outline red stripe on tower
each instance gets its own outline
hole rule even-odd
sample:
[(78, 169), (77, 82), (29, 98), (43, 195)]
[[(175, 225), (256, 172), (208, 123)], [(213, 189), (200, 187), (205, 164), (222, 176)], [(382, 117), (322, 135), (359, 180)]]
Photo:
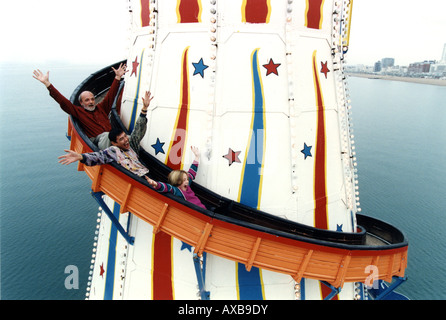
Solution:
[(152, 300), (174, 300), (173, 288), (172, 265), (172, 240), (171, 236), (161, 231), (155, 235), (153, 246), (153, 250), (152, 289)]
[[(316, 57), (316, 51), (314, 51), (312, 59), (313, 61), (313, 78), (316, 95), (317, 113), (317, 124), (315, 162), (314, 189), (314, 199), (315, 203), (314, 216), (314, 227), (321, 229), (328, 229), (328, 219), (326, 183), (326, 140), (325, 117), (325, 108), (317, 64)], [(326, 285), (319, 281), (319, 284), (323, 300), (331, 294), (331, 289)], [(337, 300), (340, 298), (336, 294), (331, 300)]]
[[(153, 245), (153, 258), (152, 295), (154, 300), (172, 300), (174, 297), (173, 288), (172, 265), (172, 237), (161, 231), (156, 233)], [(166, 164), (173, 170), (177, 170), (182, 168), (183, 153), (185, 145), (189, 110), (189, 89), (188, 54), (189, 46), (184, 51), (182, 57), (181, 77), (180, 98), (180, 104), (178, 110), (176, 123), (174, 128), (174, 132), (167, 156)]]
[(314, 213), (315, 227), (322, 229), (328, 229), (327, 205), (326, 184), (326, 144), (325, 121), (325, 115), (324, 104), (320, 82), (316, 59), (316, 51), (313, 52), (313, 77), (316, 94), (317, 112), (317, 126), (316, 141), (315, 164), (314, 189), (314, 193), (315, 209)]
[(141, 8), (141, 21), (142, 27), (145, 27), (150, 25), (150, 0), (140, 0)]
[(201, 0), (177, 0), (177, 18), (178, 18), (177, 22), (180, 23), (194, 23), (201, 22), (201, 10), (202, 12)]
[(180, 103), (177, 114), (177, 118), (174, 130), (174, 134), (168, 150), (166, 165), (175, 170), (181, 169), (182, 165), (184, 148), (185, 148), (185, 143), (187, 136), (187, 128), (189, 112), (189, 90), (188, 54), (189, 46), (183, 51), (181, 76), (180, 99)]
[(253, 23), (269, 23), (269, 18), (271, 13), (270, 0), (244, 0), (242, 6), (242, 22)]
[(307, 0), (306, 9), (306, 15), (305, 19), (306, 23), (305, 26), (309, 28), (317, 29), (321, 29), (323, 19), (323, 15), (322, 14), (323, 10), (324, 0)]

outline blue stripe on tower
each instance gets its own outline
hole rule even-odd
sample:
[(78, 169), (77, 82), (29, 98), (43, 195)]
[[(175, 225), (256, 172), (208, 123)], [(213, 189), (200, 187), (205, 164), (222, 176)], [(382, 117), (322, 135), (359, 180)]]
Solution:
[(264, 101), (263, 88), (258, 63), (258, 48), (252, 53), (252, 68), (254, 101), (253, 102), (253, 112), (250, 136), (244, 165), (241, 189), (239, 197), (239, 201), (244, 204), (254, 208), (258, 208), (260, 204), (260, 193), (262, 181), (262, 173), (265, 137), (264, 135), (265, 127)]
[[(104, 300), (113, 300), (114, 279), (116, 258), (116, 246), (117, 242), (118, 230), (112, 222), (110, 231), (109, 242), (109, 251), (108, 253), (106, 279), (104, 295)], [(115, 201), (113, 210), (113, 214), (118, 220), (120, 213), (120, 205)]]
[[(257, 209), (260, 205), (260, 197), (262, 185), (263, 166), (265, 135), (264, 136), (265, 124), (264, 99), (263, 88), (259, 69), (258, 58), (258, 49), (253, 51), (251, 60), (252, 66), (253, 92), (253, 112), (250, 136), (243, 168), (242, 178), (239, 198), (239, 202)], [(252, 267), (250, 272), (246, 271), (245, 265), (238, 263), (237, 268), (238, 293), (241, 300), (263, 300), (263, 284), (261, 278), (261, 272), (257, 267)]]

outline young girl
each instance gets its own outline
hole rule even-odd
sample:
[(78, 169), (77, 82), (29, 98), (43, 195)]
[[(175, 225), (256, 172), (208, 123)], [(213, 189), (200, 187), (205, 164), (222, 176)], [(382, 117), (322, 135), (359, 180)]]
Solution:
[(169, 183), (164, 183), (152, 180), (146, 176), (146, 179), (151, 186), (156, 190), (160, 192), (169, 192), (177, 196), (181, 197), (190, 202), (205, 209), (206, 208), (201, 202), (195, 194), (190, 187), (192, 180), (194, 180), (198, 169), (199, 159), (200, 154), (197, 147), (190, 147), (195, 156), (195, 158), (190, 168), (187, 172), (183, 170), (174, 170), (170, 172), (167, 178)]

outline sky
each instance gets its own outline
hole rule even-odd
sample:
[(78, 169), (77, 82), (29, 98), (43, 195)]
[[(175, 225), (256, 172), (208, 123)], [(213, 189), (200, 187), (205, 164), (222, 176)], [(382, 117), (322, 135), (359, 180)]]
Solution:
[(446, 40), (446, 0), (354, 0), (353, 7), (349, 50), (346, 57), (347, 64), (359, 64), (372, 65), (383, 58), (389, 57), (395, 59), (395, 65), (406, 66), (413, 62), (418, 62), (426, 60), (440, 60)]
[(15, 61), (44, 63), (50, 61), (86, 64), (99, 64), (106, 66), (126, 58), (128, 49), (127, 33), (129, 28), (128, 5), (127, 0), (12, 0), (6, 1), (2, 0), (0, 7), (0, 39), (2, 46), (0, 53), (0, 62)]
[[(72, 63), (108, 65), (127, 57), (128, 45), (127, 31), (129, 25), (127, 11), (128, 4), (126, 0), (13, 0), (0, 3), (0, 39), (2, 46), (0, 53), (0, 62), (11, 61), (44, 62), (56, 60)], [(407, 65), (413, 62), (428, 60), (439, 60), (446, 40), (446, 0), (354, 0), (349, 50), (346, 59), (348, 64), (362, 64), (371, 65), (385, 57), (395, 58), (395, 65)]]

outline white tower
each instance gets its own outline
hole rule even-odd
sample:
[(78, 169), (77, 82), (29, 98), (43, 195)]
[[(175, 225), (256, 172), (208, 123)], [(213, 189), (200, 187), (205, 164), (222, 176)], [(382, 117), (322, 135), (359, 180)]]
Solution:
[(443, 49), (441, 61), (441, 63), (446, 63), (446, 44), (445, 42)]

